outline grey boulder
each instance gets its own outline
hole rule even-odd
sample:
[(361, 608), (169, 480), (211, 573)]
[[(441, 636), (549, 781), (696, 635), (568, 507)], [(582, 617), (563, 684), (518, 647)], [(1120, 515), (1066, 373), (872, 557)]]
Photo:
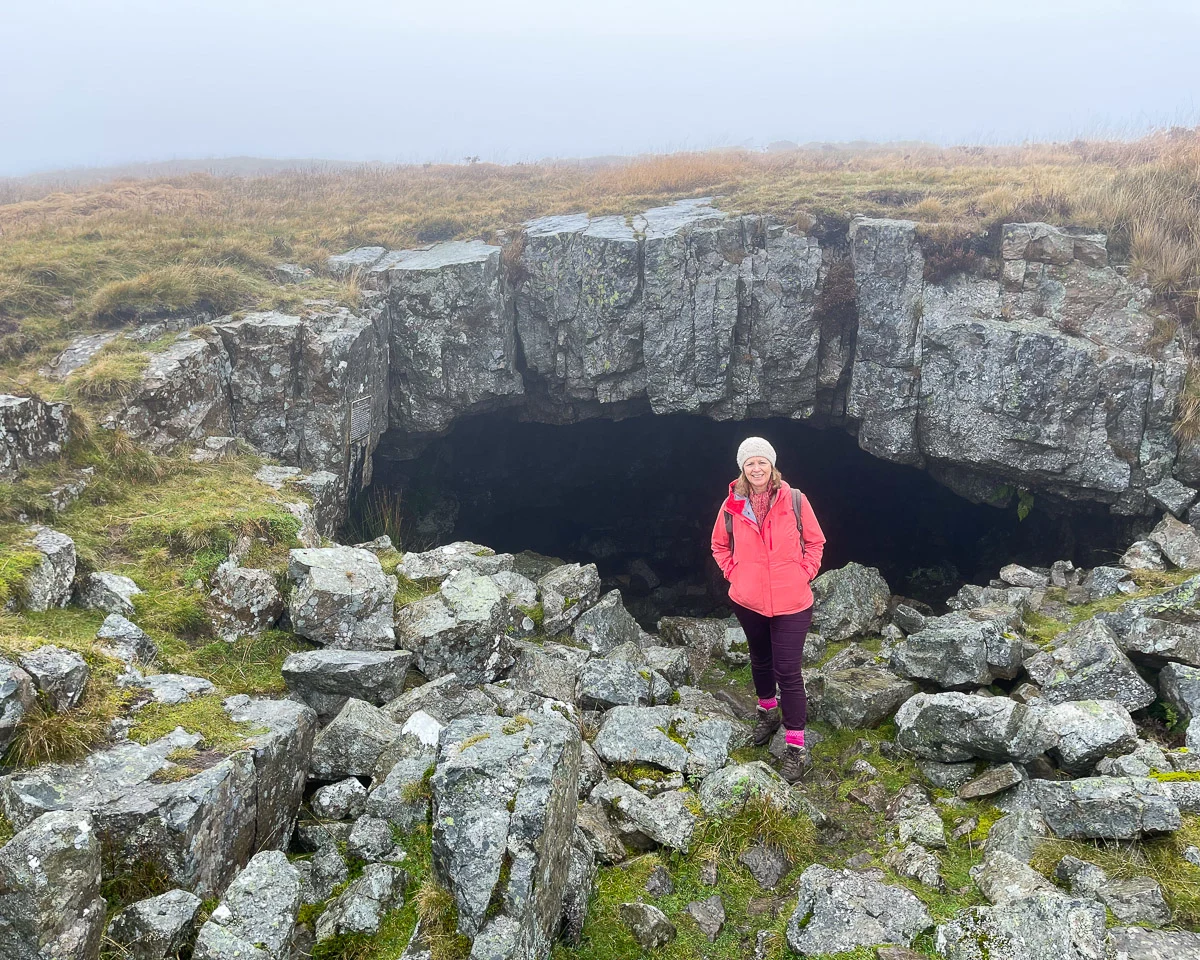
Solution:
[(600, 758), (608, 763), (647, 763), (691, 776), (702, 777), (724, 765), (727, 758), (733, 731), (731, 721), (708, 717), (670, 706), (656, 707), (618, 706), (606, 712), (593, 746)]
[(1183, 523), (1168, 515), (1163, 518), (1150, 534), (1147, 539), (1157, 544), (1170, 562), (1181, 569), (1200, 569), (1200, 536), (1191, 525)]
[(917, 684), (880, 667), (866, 665), (828, 672), (823, 670), (813, 673), (807, 684), (812, 715), (823, 720), (840, 729), (858, 729), (876, 727), (895, 714), (902, 704), (919, 690)]
[(172, 960), (191, 942), (196, 916), (202, 904), (200, 898), (185, 890), (176, 889), (160, 895), (136, 902), (114, 914), (104, 935), (110, 940), (131, 960)]
[(402, 694), (412, 654), (404, 650), (381, 651), (323, 649), (290, 654), (283, 663), (282, 674), (291, 696), (312, 708), (322, 720), (337, 715), (351, 696), (380, 707)]
[(985, 616), (986, 608), (979, 610), (954, 612), (945, 616), (929, 619), (922, 630), (911, 634), (894, 648), (891, 655), (891, 668), (902, 676), (915, 680), (929, 681), (944, 689), (969, 688), (988, 685), (997, 679), (1012, 679), (1021, 670), (1021, 640), (1007, 631), (1002, 618)]
[(274, 574), (266, 570), (243, 568), (230, 559), (219, 565), (213, 576), (210, 597), (215, 631), (221, 639), (232, 641), (245, 636), (259, 636), (280, 619), (285, 607), (283, 596), (279, 591)]
[(132, 616), (134, 612), (133, 598), (143, 592), (131, 578), (109, 572), (96, 572), (89, 575), (79, 591), (79, 604), (85, 609), (101, 610), (110, 613), (115, 613), (127, 617)]
[(291, 960), (297, 913), (301, 900), (300, 873), (281, 851), (265, 851), (254, 856), (225, 892), (220, 903), (200, 929), (194, 949), (193, 960)]
[(101, 872), (101, 842), (87, 813), (61, 810), (46, 814), (18, 833), (0, 849), (0, 956), (11, 960), (96, 960), (99, 950), (106, 905), (100, 894)]
[(604, 656), (625, 643), (640, 643), (641, 628), (624, 607), (619, 591), (613, 590), (601, 597), (599, 601), (581, 613), (575, 621), (572, 634), (575, 642), (598, 656)]
[(554, 568), (542, 576), (537, 582), (543, 608), (543, 629), (547, 636), (554, 636), (568, 628), (581, 614), (595, 603), (599, 595), (600, 577), (594, 564), (583, 565), (572, 563)]
[(620, 920), (630, 931), (638, 945), (645, 950), (654, 950), (665, 945), (675, 939), (677, 932), (675, 927), (661, 910), (649, 904), (636, 902), (621, 904), (619, 910)]
[[(453, 893), (458, 909), (458, 928), (464, 935), (510, 941), (513, 958), (544, 958), (559, 925), (571, 859), (571, 842), (575, 823), (580, 755), (579, 729), (554, 714), (533, 718), (472, 717), (452, 721), (441, 735), (433, 778), (432, 855), (435, 876)], [(495, 896), (500, 909), (488, 911)]]
[(484, 576), (513, 570), (513, 557), (509, 554), (497, 554), (491, 548), (467, 541), (458, 541), (423, 552), (406, 552), (396, 570), (409, 580), (443, 580), (452, 573), (462, 570)]
[(157, 646), (149, 636), (133, 623), (120, 614), (108, 614), (96, 635), (97, 645), (101, 651), (131, 665), (137, 664), (144, 665), (152, 662), (160, 655)]
[(54, 608), (65, 607), (70, 600), (76, 569), (76, 549), (73, 540), (66, 535), (45, 527), (36, 527), (29, 547), (41, 556), (38, 565), (26, 573), (24, 579), (24, 607), (29, 610), (41, 612)]
[(932, 919), (923, 905), (912, 893), (900, 887), (890, 886), (850, 870), (835, 871), (819, 865), (812, 865), (800, 877), (797, 905), (787, 925), (787, 941), (790, 948), (803, 955), (833, 953), (884, 944), (909, 945), (918, 933), (932, 925)]
[(36, 703), (36, 691), (31, 677), (21, 668), (7, 660), (0, 659), (0, 751), (5, 750), (16, 734), (18, 726), (25, 715)]
[(393, 866), (379, 863), (367, 863), (360, 875), (333, 902), (329, 903), (318, 919), (315, 932), (317, 943), (339, 935), (371, 935), (377, 933), (385, 914), (403, 905), (403, 896), (407, 878), (404, 871)]
[(1103, 907), (1091, 900), (1066, 897), (1057, 891), (1038, 893), (997, 906), (973, 908), (960, 913), (952, 920), (937, 927), (935, 942), (939, 955), (949, 960), (1044, 960), (1053, 956), (1057, 960), (1097, 960), (1106, 956), (1105, 912)]
[(812, 627), (829, 642), (838, 642), (877, 631), (882, 627), (891, 597), (890, 589), (878, 569), (852, 562), (841, 568), (825, 572), (811, 582), (814, 599)]
[(1057, 637), (1050, 648), (1025, 661), (1025, 668), (1033, 682), (1039, 685), (1042, 698), (1051, 704), (1072, 700), (1114, 700), (1132, 712), (1147, 706), (1156, 698), (1154, 688), (1142, 678), (1118, 644), (1116, 637), (1108, 626), (1097, 620), (1086, 620)]
[(616, 779), (610, 779), (601, 782), (591, 793), (590, 800), (608, 812), (612, 824), (625, 844), (636, 849), (647, 850), (659, 846), (685, 853), (689, 851), (697, 820), (688, 807), (687, 796), (683, 791), (669, 790), (652, 797), (647, 796), (623, 781)]
[(32, 679), (39, 692), (51, 709), (56, 712), (68, 710), (76, 706), (83, 697), (90, 671), (84, 658), (78, 653), (51, 645), (46, 645), (20, 655), (18, 662), (21, 667)]
[(396, 614), (396, 629), (399, 642), (412, 651), (415, 665), (428, 678), (435, 679), (454, 672), (464, 683), (475, 684), (494, 681), (513, 663), (513, 643), (506, 630), (510, 609), (498, 586), (492, 579), (465, 570), (448, 575), (437, 593), (402, 607)]
[(373, 775), (380, 757), (388, 747), (402, 736), (402, 727), (390, 719), (386, 713), (364, 701), (350, 698), (334, 719), (318, 733), (313, 744), (310, 767), (313, 777), (329, 781), (340, 780), (350, 777), (369, 777)]
[(324, 646), (342, 649), (390, 649), (396, 645), (393, 618), (394, 597), (397, 585), (395, 577), (384, 574), (377, 557), (369, 551), (350, 547), (335, 546), (292, 550), (289, 555), (288, 576), (294, 585), (288, 600), (288, 608), (293, 627), (297, 634)]
[(1148, 778), (1120, 778), (1098, 777), (1064, 782), (1032, 780), (1031, 784), (1037, 805), (1054, 835), (1066, 839), (1092, 839), (1133, 840), (1148, 835), (1178, 830), (1182, 822), (1178, 806), (1165, 785)]
[(1057, 742), (1057, 734), (1044, 725), (1041, 711), (1003, 697), (985, 697), (956, 692), (935, 694), (919, 693), (906, 701), (896, 714), (897, 742), (918, 757), (945, 762), (957, 762), (975, 758), (1028, 762), (1043, 753)]

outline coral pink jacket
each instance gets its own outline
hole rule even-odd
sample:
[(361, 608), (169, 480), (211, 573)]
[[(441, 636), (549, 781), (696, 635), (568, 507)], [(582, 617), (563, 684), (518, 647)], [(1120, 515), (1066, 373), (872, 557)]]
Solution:
[[(712, 554), (730, 585), (729, 596), (732, 601), (766, 616), (773, 616), (799, 612), (813, 605), (813, 596), (809, 584), (820, 569), (825, 537), (806, 497), (800, 496), (803, 546), (793, 510), (791, 487), (783, 482), (763, 520), (755, 518), (748, 499), (734, 493), (736, 481), (730, 484), (729, 495), (718, 514), (711, 538)], [(733, 517), (733, 548), (731, 552), (725, 521), (726, 512)]]

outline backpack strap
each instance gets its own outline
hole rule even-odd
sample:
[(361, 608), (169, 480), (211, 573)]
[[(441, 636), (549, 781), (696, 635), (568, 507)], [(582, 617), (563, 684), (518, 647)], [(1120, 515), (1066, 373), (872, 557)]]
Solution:
[[(801, 512), (801, 491), (793, 487), (791, 491), (791, 498), (798, 532), (800, 536), (800, 544), (802, 556), (805, 552)], [(722, 510), (728, 539), (729, 550), (732, 556), (734, 546), (733, 521), (732, 515), (726, 510)]]
[(801, 552), (802, 556), (805, 552), (801, 514), (801, 491), (793, 487), (791, 490), (792, 503), (799, 535)]

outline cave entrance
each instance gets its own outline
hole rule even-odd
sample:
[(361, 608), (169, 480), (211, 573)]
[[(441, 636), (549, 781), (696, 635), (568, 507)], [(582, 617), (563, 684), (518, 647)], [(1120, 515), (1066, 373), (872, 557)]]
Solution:
[(783, 476), (807, 494), (827, 536), (823, 570), (839, 567), (852, 560), (879, 568), (894, 592), (938, 606), (964, 583), (987, 583), (1006, 562), (1046, 566), (1059, 558), (1090, 566), (1117, 557), (1126, 542), (1123, 522), (1100, 507), (1056, 514), (1037, 504), (1022, 522), (1015, 506), (1004, 510), (969, 503), (917, 469), (880, 461), (859, 449), (853, 437), (836, 430), (819, 430), (788, 419), (721, 421), (689, 415), (645, 415), (616, 421), (599, 419), (564, 426), (521, 422), (508, 413), (467, 417), (413, 460), (377, 460), (374, 482), (401, 491), (404, 549), (416, 550), (455, 540), (472, 540), (506, 553), (530, 550), (571, 561), (596, 563), (607, 589), (619, 587), (630, 610), (648, 628), (662, 615), (719, 615), (727, 609), (724, 583), (710, 555), (709, 538), (719, 505), (736, 473), (735, 450), (745, 436), (762, 435), (774, 444)]

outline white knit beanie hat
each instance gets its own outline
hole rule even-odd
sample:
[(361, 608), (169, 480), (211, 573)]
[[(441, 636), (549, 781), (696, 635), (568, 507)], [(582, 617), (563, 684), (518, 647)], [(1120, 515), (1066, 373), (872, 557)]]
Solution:
[(774, 468), (776, 464), (776, 451), (768, 441), (760, 437), (749, 437), (740, 444), (737, 453), (737, 461), (739, 469), (743, 469), (746, 460), (757, 456), (766, 458)]

